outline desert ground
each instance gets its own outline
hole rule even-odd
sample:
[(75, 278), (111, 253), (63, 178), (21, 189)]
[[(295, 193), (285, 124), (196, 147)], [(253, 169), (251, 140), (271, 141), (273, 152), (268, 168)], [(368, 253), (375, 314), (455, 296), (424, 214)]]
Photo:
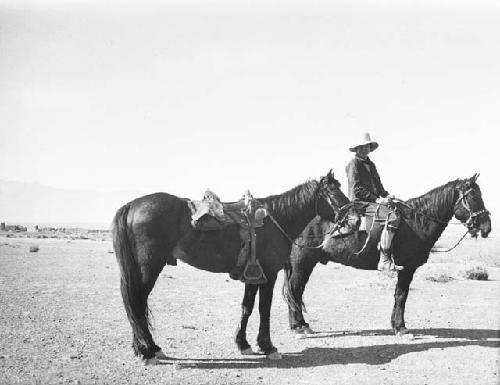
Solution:
[[(332, 263), (315, 269), (305, 293), (306, 319), (317, 333), (305, 339), (298, 339), (289, 331), (287, 309), (280, 292), (283, 277), (281, 272), (276, 286), (271, 319), (271, 336), (284, 358), (273, 362), (262, 356), (241, 356), (232, 340), (239, 320), (243, 286), (226, 275), (200, 271), (182, 263), (164, 269), (150, 298), (155, 339), (170, 359), (157, 366), (145, 366), (133, 354), (130, 346), (131, 332), (122, 304), (119, 288), (119, 273), (110, 239), (42, 238), (0, 235), (0, 384), (342, 384), (499, 384), (500, 357), (500, 240), (493, 231), (488, 239), (466, 239), (452, 252), (431, 255), (429, 263), (418, 270), (411, 287), (406, 309), (406, 324), (415, 336), (412, 340), (394, 337), (389, 327), (393, 300), (393, 281), (376, 272), (360, 271)], [(466, 264), (481, 262), (490, 275), (486, 281), (464, 279), (461, 272)], [(462, 230), (452, 226), (439, 242), (445, 247), (454, 244)], [(258, 310), (257, 306), (250, 320), (248, 332), (249, 342), (255, 342), (258, 325)], [(38, 252), (29, 252), (32, 246), (38, 246)]]

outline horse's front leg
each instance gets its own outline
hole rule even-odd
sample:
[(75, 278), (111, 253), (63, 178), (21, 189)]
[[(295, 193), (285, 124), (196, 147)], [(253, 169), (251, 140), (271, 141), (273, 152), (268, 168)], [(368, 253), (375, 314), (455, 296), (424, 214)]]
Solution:
[(246, 284), (245, 289), (244, 297), (242, 303), (242, 311), (240, 324), (236, 332), (235, 341), (239, 350), (243, 354), (254, 354), (246, 338), (246, 330), (249, 318), (253, 310), (254, 305), (255, 301), (255, 297), (258, 289), (258, 285), (254, 285)]
[(299, 263), (292, 263), (291, 269), (285, 277), (288, 280), (284, 284), (290, 298), (287, 299), (289, 314), (289, 321), (290, 329), (299, 336), (313, 333), (309, 327), (309, 325), (305, 320), (303, 314), (303, 295), (306, 285), (315, 266), (316, 262), (308, 263), (303, 262)]
[(274, 286), (277, 277), (277, 273), (266, 273), (268, 281), (265, 285), (259, 285), (259, 304), (260, 322), (259, 331), (257, 339), (257, 342), (260, 349), (269, 359), (273, 360), (282, 359), (276, 347), (272, 344), (270, 334), (270, 317)]
[(415, 270), (413, 269), (406, 268), (403, 270), (398, 272), (398, 279), (396, 287), (394, 296), (395, 300), (394, 306), (391, 318), (391, 324), (394, 331), (397, 336), (401, 336), (405, 335), (412, 336), (408, 332), (405, 325), (404, 316), (405, 306), (408, 295), (409, 289)]

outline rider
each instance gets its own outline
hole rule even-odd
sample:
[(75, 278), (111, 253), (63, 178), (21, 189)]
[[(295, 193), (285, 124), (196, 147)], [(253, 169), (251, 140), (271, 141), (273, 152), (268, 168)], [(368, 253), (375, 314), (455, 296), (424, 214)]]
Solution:
[[(355, 157), (347, 164), (346, 169), (348, 184), (349, 200), (354, 201), (376, 202), (380, 204), (387, 205), (394, 197), (385, 190), (381, 182), (378, 172), (374, 163), (369, 159), (368, 154), (378, 148), (378, 143), (372, 140), (369, 133), (365, 133), (362, 141), (348, 149), (352, 152), (356, 153)], [(378, 270), (402, 270), (403, 267), (395, 265), (392, 260), (390, 251), (391, 245), (399, 220), (394, 213), (387, 221), (382, 232), (379, 244), (380, 258), (378, 265)]]

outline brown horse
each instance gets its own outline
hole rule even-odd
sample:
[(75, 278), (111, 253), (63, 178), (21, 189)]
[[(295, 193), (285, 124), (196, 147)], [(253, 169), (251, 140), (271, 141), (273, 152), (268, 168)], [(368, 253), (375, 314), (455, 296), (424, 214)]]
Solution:
[[(115, 252), (121, 273), (121, 291), (126, 313), (132, 328), (133, 336), (132, 346), (136, 355), (142, 356), (146, 364), (153, 364), (166, 357), (153, 340), (150, 330), (147, 300), (159, 274), (166, 264), (175, 265), (178, 258), (196, 268), (217, 273), (230, 273), (235, 266), (241, 243), (239, 226), (233, 223), (217, 231), (199, 231), (192, 228), (191, 213), (186, 199), (165, 193), (157, 193), (139, 198), (128, 203), (118, 210), (113, 220), (113, 239)], [(288, 261), (291, 249), (291, 239), (295, 239), (315, 215), (332, 220), (341, 207), (349, 202), (340, 189), (340, 185), (331, 171), (319, 181), (308, 181), (280, 195), (269, 196), (258, 200), (267, 210), (270, 216), (265, 218), (263, 226), (256, 229), (256, 240), (257, 254), (267, 280), (266, 284), (254, 285), (246, 284), (242, 308), (242, 318), (236, 336), (235, 342), (242, 353), (250, 353), (251, 349), (246, 339), (246, 325), (253, 308), (256, 292), (260, 292), (259, 308), (260, 316), (260, 326), (257, 341), (259, 348), (272, 359), (281, 358), (270, 339), (270, 315), (274, 285), (278, 273)]]
[[(434, 189), (420, 197), (414, 198), (398, 205), (402, 217), (401, 223), (393, 240), (393, 254), (398, 265), (404, 266), (403, 270), (398, 272), (398, 277), (395, 293), (395, 302), (391, 318), (391, 324), (396, 335), (408, 334), (404, 319), (404, 311), (409, 289), (415, 270), (427, 261), (432, 247), (439, 238), (453, 216), (466, 225), (471, 236), (476, 238), (480, 231), (482, 237), (487, 237), (491, 230), (491, 224), (489, 212), (485, 208), (480, 189), (476, 182), (478, 173), (471, 178), (455, 180)], [(298, 334), (313, 333), (303, 318), (303, 293), (307, 282), (317, 262), (326, 263), (330, 261), (361, 269), (376, 270), (379, 255), (374, 242), (367, 242), (367, 233), (347, 234), (333, 237), (329, 233), (332, 223), (316, 217), (307, 227), (298, 239), (292, 250), (290, 264), (286, 267), (283, 291), (289, 307), (289, 321), (291, 329)], [(358, 252), (368, 245), (364, 252)], [(313, 248), (320, 244), (321, 248)]]

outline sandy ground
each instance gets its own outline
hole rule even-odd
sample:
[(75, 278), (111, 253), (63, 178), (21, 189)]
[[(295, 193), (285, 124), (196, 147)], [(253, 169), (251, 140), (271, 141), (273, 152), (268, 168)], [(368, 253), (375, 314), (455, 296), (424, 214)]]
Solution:
[[(499, 384), (500, 350), (500, 266), (500, 253), (496, 239), (483, 240), (477, 256), (486, 258), (490, 275), (490, 281), (453, 280), (447, 284), (425, 281), (425, 268), (414, 279), (406, 310), (406, 323), (416, 336), (412, 341), (395, 338), (388, 327), (393, 301), (392, 285), (380, 279), (377, 272), (366, 272), (332, 264), (316, 268), (306, 290), (307, 320), (318, 333), (306, 339), (296, 339), (288, 330), (287, 309), (281, 297), (282, 272), (275, 288), (271, 325), (273, 341), (283, 355), (282, 361), (270, 361), (261, 356), (240, 356), (233, 342), (233, 335), (239, 319), (243, 286), (224, 275), (203, 272), (181, 263), (176, 267), (169, 266), (162, 272), (151, 298), (156, 341), (171, 359), (159, 366), (145, 367), (132, 353), (130, 346), (130, 327), (126, 319), (119, 291), (119, 273), (110, 242), (74, 240), (0, 238), (0, 384), (136, 384), (332, 384)], [(258, 325), (257, 307), (250, 320), (248, 338), (251, 343), (255, 341)], [(426, 266), (455, 266), (449, 255), (438, 257)], [(461, 249), (468, 252), (477, 248), (475, 243), (468, 243)], [(29, 247), (35, 243), (41, 248), (38, 253), (29, 253)]]

